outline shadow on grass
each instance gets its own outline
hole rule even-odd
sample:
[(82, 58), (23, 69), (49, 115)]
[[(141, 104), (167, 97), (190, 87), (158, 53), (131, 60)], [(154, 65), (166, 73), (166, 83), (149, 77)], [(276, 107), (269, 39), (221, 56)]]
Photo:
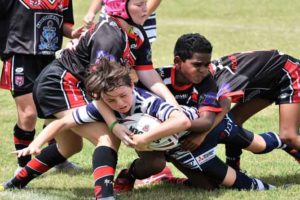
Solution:
[(259, 178), (266, 182), (274, 185), (278, 187), (285, 187), (287, 185), (300, 185), (300, 170), (296, 170), (294, 174), (282, 175), (276, 175), (278, 176), (270, 175), (262, 176)]

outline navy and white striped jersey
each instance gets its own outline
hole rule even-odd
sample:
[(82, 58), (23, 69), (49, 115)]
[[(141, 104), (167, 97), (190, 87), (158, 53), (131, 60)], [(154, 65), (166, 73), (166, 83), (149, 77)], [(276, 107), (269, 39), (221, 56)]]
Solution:
[(152, 13), (147, 19), (144, 23), (143, 26), (144, 30), (145, 30), (150, 43), (152, 43), (156, 40), (157, 36), (156, 27), (156, 13)]
[[(135, 87), (134, 92), (134, 98), (132, 107), (130, 111), (127, 115), (120, 113), (116, 113), (116, 116), (121, 119), (125, 118), (126, 116), (131, 115), (135, 113), (145, 113), (157, 118), (162, 121), (166, 121), (174, 110), (177, 110), (177, 108), (166, 102), (161, 98), (143, 89)], [(94, 101), (87, 105), (76, 109), (73, 112), (73, 117), (77, 124), (81, 124), (91, 122), (100, 121), (104, 122), (104, 120), (97, 108)], [(197, 117), (197, 111), (195, 108), (194, 110), (185, 111), (186, 114), (195, 118)], [(188, 110), (188, 108), (185, 109)]]

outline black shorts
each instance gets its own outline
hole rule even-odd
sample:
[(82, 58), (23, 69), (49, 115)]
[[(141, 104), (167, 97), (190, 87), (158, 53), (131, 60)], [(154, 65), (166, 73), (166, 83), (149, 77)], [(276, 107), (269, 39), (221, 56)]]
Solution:
[[(268, 76), (273, 77), (268, 80), (263, 79), (258, 81), (253, 81), (251, 76), (250, 78), (243, 75), (236, 76), (232, 76), (227, 70), (222, 73), (222, 82), (226, 82), (227, 77), (227, 85), (231, 85), (229, 90), (232, 90), (223, 96), (231, 96), (234, 103), (242, 103), (247, 102), (255, 98), (262, 98), (270, 101), (271, 102), (275, 102), (275, 104), (283, 104), (300, 103), (300, 65), (299, 60), (291, 58), (285, 62), (283, 67), (274, 74), (268, 74)], [(239, 98), (241, 97), (240, 93), (234, 93), (243, 89), (244, 94), (243, 98)], [(248, 84), (251, 80), (253, 85)]]
[(3, 65), (1, 77), (0, 88), (10, 90), (14, 98), (15, 97), (20, 96), (25, 94), (32, 93), (34, 83), (37, 77), (40, 73), (54, 58), (54, 56), (26, 55), (18, 54), (13, 55), (3, 62)]
[(86, 105), (90, 100), (87, 96), (82, 82), (80, 81), (62, 66), (61, 63), (55, 60), (47, 66), (40, 74), (36, 80), (33, 90), (33, 98), (37, 108), (38, 117), (43, 118), (54, 118), (54, 114), (59, 112), (81, 106)]
[[(209, 133), (206, 137), (202, 143), (197, 149), (192, 152), (183, 150), (180, 146), (168, 151), (166, 156), (170, 156), (175, 159), (184, 167), (194, 170), (199, 169), (197, 170), (203, 171), (210, 167), (212, 162), (215, 162), (217, 145), (221, 143), (233, 145), (238, 148), (245, 148), (249, 146), (252, 142), (254, 137), (253, 133), (246, 131), (237, 125), (234, 120), (231, 113), (228, 113), (220, 123), (211, 131)], [(184, 139), (186, 135), (179, 139), (181, 140)]]

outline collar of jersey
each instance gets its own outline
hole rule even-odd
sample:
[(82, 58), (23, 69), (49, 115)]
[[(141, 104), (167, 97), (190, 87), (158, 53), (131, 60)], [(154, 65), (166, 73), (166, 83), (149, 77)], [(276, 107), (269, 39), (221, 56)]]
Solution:
[(112, 18), (118, 25), (128, 36), (129, 37), (133, 39), (136, 39), (137, 38), (137, 34), (134, 34), (136, 33), (132, 30), (134, 29), (130, 29), (130, 31), (127, 31), (122, 25), (118, 18), (110, 16), (112, 17)]
[(181, 86), (177, 86), (175, 82), (176, 70), (175, 66), (174, 65), (171, 69), (171, 81), (172, 85), (174, 88), (175, 89), (179, 91), (183, 91), (191, 87), (192, 87), (193, 84), (192, 83)]

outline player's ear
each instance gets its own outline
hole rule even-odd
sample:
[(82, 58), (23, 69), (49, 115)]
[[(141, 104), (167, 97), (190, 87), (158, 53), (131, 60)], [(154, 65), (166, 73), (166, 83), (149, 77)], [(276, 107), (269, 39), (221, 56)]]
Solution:
[(176, 68), (180, 68), (181, 66), (182, 60), (179, 56), (175, 56), (174, 59), (174, 64)]
[(131, 81), (131, 89), (134, 89), (134, 83), (135, 82)]

